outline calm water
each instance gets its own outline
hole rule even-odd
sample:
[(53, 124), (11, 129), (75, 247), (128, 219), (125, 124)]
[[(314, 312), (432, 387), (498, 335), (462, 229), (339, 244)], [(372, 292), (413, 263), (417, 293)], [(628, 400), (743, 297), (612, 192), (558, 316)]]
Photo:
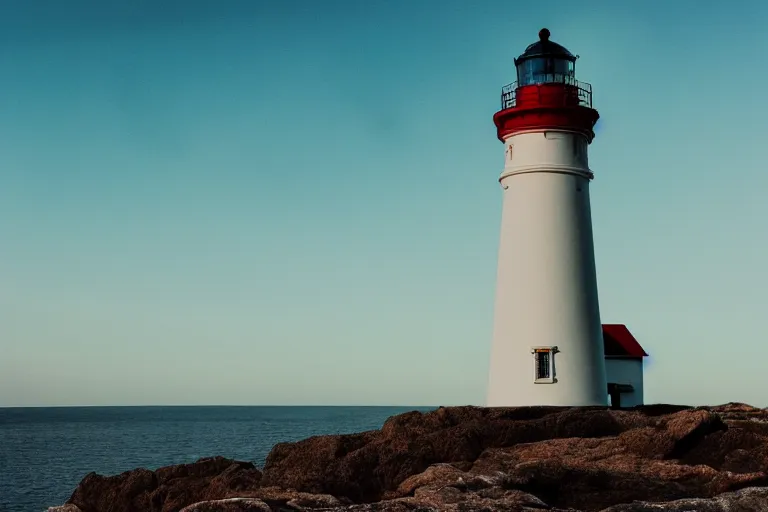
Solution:
[(138, 467), (155, 468), (166, 465), (191, 462), (202, 457), (221, 455), (229, 458), (251, 461), (261, 468), (271, 447), (278, 442), (297, 440), (320, 434), (349, 433), (379, 428), (388, 417), (415, 408), (375, 407), (91, 407), (87, 408), (0, 408), (0, 512), (40, 512), (50, 506), (64, 503), (84, 475), (91, 471), (107, 475), (115, 474)]

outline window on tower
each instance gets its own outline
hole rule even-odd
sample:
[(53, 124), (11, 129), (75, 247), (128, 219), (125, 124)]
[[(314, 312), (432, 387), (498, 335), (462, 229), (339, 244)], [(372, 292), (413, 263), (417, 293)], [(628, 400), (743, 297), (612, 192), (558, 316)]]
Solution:
[(549, 351), (543, 350), (537, 352), (537, 362), (536, 367), (537, 373), (536, 378), (537, 380), (546, 379), (550, 378), (550, 355)]
[(534, 356), (534, 383), (555, 383), (554, 374), (554, 356), (557, 351), (557, 347), (534, 347), (532, 351)]

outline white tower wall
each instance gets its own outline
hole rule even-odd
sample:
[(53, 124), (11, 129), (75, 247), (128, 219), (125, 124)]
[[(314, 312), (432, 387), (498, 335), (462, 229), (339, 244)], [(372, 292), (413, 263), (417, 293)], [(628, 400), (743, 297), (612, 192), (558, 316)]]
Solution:
[[(607, 405), (608, 399), (601, 323), (599, 310), (589, 192), (590, 173), (587, 155), (588, 142), (583, 134), (557, 130), (540, 130), (514, 134), (505, 140), (506, 162), (500, 181), (503, 191), (503, 208), (498, 265), (494, 326), (487, 406), (563, 405), (570, 406)], [(556, 347), (549, 382), (536, 382), (534, 347)]]

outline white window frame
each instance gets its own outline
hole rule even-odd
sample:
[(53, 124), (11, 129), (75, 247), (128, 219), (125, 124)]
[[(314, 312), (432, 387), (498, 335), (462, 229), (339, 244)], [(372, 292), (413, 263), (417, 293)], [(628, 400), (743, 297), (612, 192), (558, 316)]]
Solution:
[[(555, 366), (554, 357), (559, 351), (557, 346), (536, 346), (531, 349), (533, 356), (534, 383), (541, 384), (551, 384), (556, 383), (555, 372)], [(548, 363), (548, 378), (538, 378), (539, 373), (538, 369), (539, 361), (538, 353), (545, 352), (549, 354)]]

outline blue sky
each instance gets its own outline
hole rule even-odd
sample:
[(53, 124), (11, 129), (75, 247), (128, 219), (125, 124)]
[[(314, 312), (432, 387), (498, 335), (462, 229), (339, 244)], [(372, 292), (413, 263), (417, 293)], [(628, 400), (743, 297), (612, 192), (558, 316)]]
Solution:
[(515, 79), (512, 60), (548, 26), (554, 39), (578, 55), (577, 77), (594, 85), (594, 103), (602, 117), (589, 155), (595, 178), (591, 191), (602, 317), (605, 323), (626, 323), (650, 354), (646, 375), (646, 401), (701, 404), (741, 400), (766, 407), (768, 243), (765, 161), (768, 69), (764, 65), (768, 4), (756, 1), (722, 5), (690, 1), (662, 2), (345, 1), (104, 1), (6, 0), (0, 4), (0, 405), (247, 404), (483, 404), (487, 379), (501, 202), (497, 179), (503, 164), (503, 149), (491, 123), (503, 85)]

